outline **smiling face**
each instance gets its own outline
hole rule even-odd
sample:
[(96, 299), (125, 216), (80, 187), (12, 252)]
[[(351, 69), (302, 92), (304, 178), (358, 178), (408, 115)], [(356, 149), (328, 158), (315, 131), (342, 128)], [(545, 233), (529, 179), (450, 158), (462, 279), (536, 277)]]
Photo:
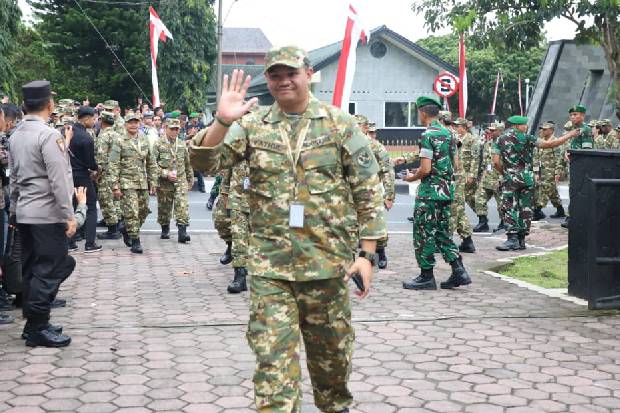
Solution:
[(277, 65), (270, 68), (266, 73), (267, 84), (270, 92), (279, 105), (284, 108), (292, 108), (297, 107), (306, 103), (309, 96), (309, 86), (313, 73), (313, 69), (309, 67), (294, 68), (283, 65)]
[(138, 119), (134, 119), (130, 120), (125, 123), (125, 127), (128, 133), (128, 134), (132, 136), (137, 135), (140, 123)]

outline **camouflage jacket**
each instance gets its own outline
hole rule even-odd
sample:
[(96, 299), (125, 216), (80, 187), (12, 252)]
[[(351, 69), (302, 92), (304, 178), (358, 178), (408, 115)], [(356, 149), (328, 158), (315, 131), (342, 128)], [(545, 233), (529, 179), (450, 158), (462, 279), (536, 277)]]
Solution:
[(137, 138), (132, 138), (125, 132), (119, 139), (112, 144), (109, 159), (109, 181), (112, 188), (117, 187), (122, 190), (127, 189), (140, 189), (145, 190), (157, 186), (158, 168), (149, 147), (147, 138), (143, 134), (138, 134)]
[(581, 133), (580, 135), (574, 138), (570, 142), (570, 149), (594, 149), (594, 140), (592, 131), (590, 127), (584, 124), (580, 127)]
[[(561, 149), (557, 148), (550, 148), (544, 149), (540, 148), (536, 148), (534, 153), (533, 170), (536, 180), (549, 181), (553, 181), (556, 175), (562, 175), (564, 168), (562, 162), (562, 156)], [(557, 139), (554, 135), (550, 140)]]
[(500, 155), (503, 171), (504, 184), (505, 188), (510, 189), (523, 186), (530, 188), (534, 186), (533, 161), (534, 150), (538, 139), (534, 136), (523, 133), (518, 130), (513, 128), (508, 128), (496, 139), (494, 147), (494, 153)]
[(477, 138), (472, 134), (468, 132), (462, 138), (458, 137), (461, 143), (459, 154), (460, 163), (459, 164), (459, 175), (464, 173), (466, 178), (477, 178), (477, 168), (476, 170), (477, 163), (475, 147), (477, 143)]
[(226, 188), (226, 192), (228, 196), (226, 208), (229, 209), (249, 213), (248, 192), (250, 183), (249, 176), (249, 169), (247, 161), (244, 160), (231, 168), (229, 168), (223, 176), (221, 186)]
[(109, 158), (113, 143), (120, 139), (119, 135), (111, 126), (101, 131), (95, 142), (95, 159), (97, 164), (100, 168), (101, 180), (107, 179), (109, 172)]
[(617, 134), (616, 130), (611, 130), (607, 135), (599, 134), (595, 140), (595, 149), (620, 149), (620, 141)]
[(114, 131), (116, 131), (119, 135), (123, 135), (125, 132), (125, 123), (124, 119), (120, 116), (116, 116), (115, 119), (113, 127)]
[(383, 185), (384, 195), (384, 199), (387, 200), (393, 201), (395, 197), (395, 172), (388, 152), (382, 144), (377, 139), (371, 139), (371, 143), (370, 146), (380, 167), (379, 176)]
[[(158, 185), (159, 189), (166, 191), (174, 191), (176, 185), (187, 185), (193, 181), (193, 170), (189, 161), (189, 152), (184, 141), (177, 138), (173, 143), (164, 135), (157, 141), (153, 147), (153, 157), (157, 165), (159, 174), (159, 180)], [(171, 182), (167, 179), (168, 173), (176, 169), (177, 179), (176, 183)]]
[[(500, 186), (500, 179), (499, 172), (493, 167), (493, 158), (495, 141), (494, 139), (484, 140), (484, 143), (478, 147), (478, 151), (475, 158), (480, 161), (479, 162), (476, 167), (476, 171), (481, 171), (479, 183), (482, 188), (495, 191), (498, 191)], [(482, 153), (478, 152), (482, 150)]]
[(422, 135), (420, 143), (420, 158), (430, 158), (432, 162), (430, 174), (423, 178), (420, 183), (418, 189), (416, 199), (424, 199), (444, 201), (452, 201), (454, 192), (454, 168), (453, 163), (457, 154), (457, 148), (456, 141), (448, 130), (435, 119)]
[[(211, 171), (237, 164), (244, 159), (248, 161), (250, 182), (248, 193), (250, 212), (249, 272), (267, 278), (295, 281), (306, 281), (342, 277), (352, 260), (353, 233), (349, 223), (356, 218), (361, 239), (377, 240), (386, 236), (386, 232), (381, 185), (378, 175), (379, 167), (371, 150), (369, 140), (361, 131), (352, 117), (337, 108), (319, 101), (312, 96), (299, 122), (299, 134), (292, 132), (291, 120), (282, 112), (277, 103), (248, 114), (232, 125), (223, 143), (214, 148), (199, 147), (205, 134), (198, 133), (191, 148), (193, 164), (196, 170)], [(295, 209), (303, 218), (302, 228), (289, 226), (290, 205), (300, 204)], [(297, 161), (291, 160), (286, 142), (290, 140), (293, 155), (305, 130), (307, 132)]]

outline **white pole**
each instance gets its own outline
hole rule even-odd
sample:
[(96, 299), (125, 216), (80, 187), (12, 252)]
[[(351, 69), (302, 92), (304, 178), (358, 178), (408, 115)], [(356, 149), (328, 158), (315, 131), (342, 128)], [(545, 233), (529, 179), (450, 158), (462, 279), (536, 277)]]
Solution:
[(526, 99), (525, 112), (527, 113), (529, 109), (529, 85), (530, 79), (528, 78), (525, 79), (526, 87), (526, 92), (525, 101)]

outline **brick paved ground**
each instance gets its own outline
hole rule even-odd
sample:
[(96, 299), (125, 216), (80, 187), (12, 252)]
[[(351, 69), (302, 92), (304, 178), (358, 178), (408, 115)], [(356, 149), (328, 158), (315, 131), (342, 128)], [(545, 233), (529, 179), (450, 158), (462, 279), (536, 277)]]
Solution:
[[(253, 358), (244, 339), (248, 295), (232, 296), (224, 292), (232, 270), (216, 262), (223, 246), (213, 234), (193, 235), (192, 246), (184, 246), (149, 235), (143, 237), (146, 253), (136, 257), (115, 242), (106, 241), (103, 253), (90, 255), (76, 254), (79, 267), (63, 288), (61, 296), (68, 299), (68, 308), (54, 310), (52, 322), (62, 324), (74, 340), (71, 346), (64, 349), (26, 348), (19, 337), (23, 323), (0, 327), (0, 412), (35, 412), (237, 412), (252, 411), (252, 382)], [(409, 235), (391, 235), (389, 269), (378, 273), (372, 295), (362, 303), (353, 298), (357, 340), (351, 386), (356, 401), (353, 412), (597, 412), (620, 411), (620, 318), (611, 313), (588, 312), (585, 307), (533, 292), (479, 273), (492, 266), (500, 255), (493, 248), (503, 237), (475, 236), (480, 253), (466, 256), (466, 264), (475, 272), (473, 285), (456, 291), (403, 292), (400, 281), (417, 272)], [(533, 231), (529, 252), (566, 244), (566, 233), (555, 227), (545, 231)], [(304, 412), (315, 412), (305, 370)], [(439, 280), (448, 276), (449, 267), (442, 263), (436, 272)]]

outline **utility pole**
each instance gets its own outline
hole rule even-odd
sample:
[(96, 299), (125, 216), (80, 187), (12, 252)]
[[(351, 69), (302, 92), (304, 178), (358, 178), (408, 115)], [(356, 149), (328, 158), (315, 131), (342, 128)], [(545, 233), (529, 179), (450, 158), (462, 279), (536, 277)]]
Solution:
[(530, 80), (531, 79), (527, 78), (525, 80), (526, 88), (525, 101), (525, 113), (527, 114), (529, 109), (530, 91)]
[(217, 51), (218, 49), (217, 66), (217, 81), (216, 102), (218, 102), (221, 94), (222, 84), (222, 47), (223, 25), (223, 18), (222, 14), (223, 4), (223, 0), (218, 0), (218, 19), (217, 28), (218, 44)]

